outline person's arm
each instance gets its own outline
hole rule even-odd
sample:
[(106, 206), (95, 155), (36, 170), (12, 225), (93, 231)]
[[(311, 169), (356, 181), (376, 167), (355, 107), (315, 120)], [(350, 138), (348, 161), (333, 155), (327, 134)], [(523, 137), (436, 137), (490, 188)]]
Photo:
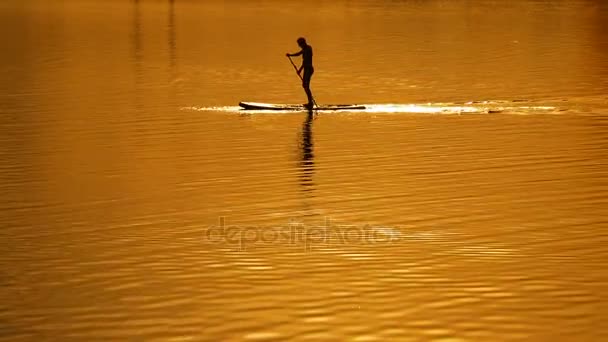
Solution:
[(287, 53), (286, 56), (290, 57), (299, 56), (303, 54), (303, 50), (300, 51), (296, 53), (292, 53), (294, 54)]

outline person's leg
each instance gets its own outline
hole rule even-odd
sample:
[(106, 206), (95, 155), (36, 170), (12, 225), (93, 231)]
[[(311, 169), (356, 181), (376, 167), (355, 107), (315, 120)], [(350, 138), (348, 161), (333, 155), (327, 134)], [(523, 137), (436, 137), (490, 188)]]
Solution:
[(303, 77), (303, 87), (307, 96), (308, 102), (308, 106), (312, 107), (314, 103), (313, 97), (312, 93), (310, 89), (310, 81), (312, 76), (312, 72), (309, 72), (305, 71)]
[(313, 104), (314, 104), (312, 95), (311, 91), (309, 87), (308, 86), (305, 90), (308, 100), (308, 106), (313, 106)]

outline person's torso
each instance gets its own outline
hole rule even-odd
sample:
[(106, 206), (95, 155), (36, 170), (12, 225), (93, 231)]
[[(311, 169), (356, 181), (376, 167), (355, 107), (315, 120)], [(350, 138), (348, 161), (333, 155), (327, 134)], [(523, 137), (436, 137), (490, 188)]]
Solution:
[(313, 66), (312, 60), (313, 58), (313, 54), (312, 47), (309, 45), (307, 45), (307, 46), (303, 48), (303, 66), (306, 68), (312, 68)]

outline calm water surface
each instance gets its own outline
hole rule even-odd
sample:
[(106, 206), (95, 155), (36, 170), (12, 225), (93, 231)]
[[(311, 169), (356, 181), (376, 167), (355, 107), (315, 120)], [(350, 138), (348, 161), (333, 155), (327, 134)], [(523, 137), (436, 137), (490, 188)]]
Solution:
[[(544, 341), (600, 341), (608, 339), (608, 276), (605, 267), (608, 257), (608, 5), (603, 1), (293, 1), (11, 0), (0, 2), (0, 157), (0, 339), (8, 341), (54, 340), (237, 341)], [(301, 103), (306, 99), (285, 53), (295, 51), (298, 36), (305, 36), (316, 52), (312, 88), (318, 103), (368, 103), (368, 111), (321, 113), (313, 117), (297, 112), (241, 112), (238, 101)]]

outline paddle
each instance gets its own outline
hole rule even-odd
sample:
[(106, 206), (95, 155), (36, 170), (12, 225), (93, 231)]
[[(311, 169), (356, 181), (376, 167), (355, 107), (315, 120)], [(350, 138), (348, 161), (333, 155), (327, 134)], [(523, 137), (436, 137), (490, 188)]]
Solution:
[[(295, 70), (297, 75), (298, 75), (302, 82), (303, 82), (303, 78), (299, 72), (297, 67), (291, 58), (291, 56), (287, 56), (288, 58)], [(312, 97), (313, 103), (316, 110), (319, 107), (314, 98), (315, 97)]]

